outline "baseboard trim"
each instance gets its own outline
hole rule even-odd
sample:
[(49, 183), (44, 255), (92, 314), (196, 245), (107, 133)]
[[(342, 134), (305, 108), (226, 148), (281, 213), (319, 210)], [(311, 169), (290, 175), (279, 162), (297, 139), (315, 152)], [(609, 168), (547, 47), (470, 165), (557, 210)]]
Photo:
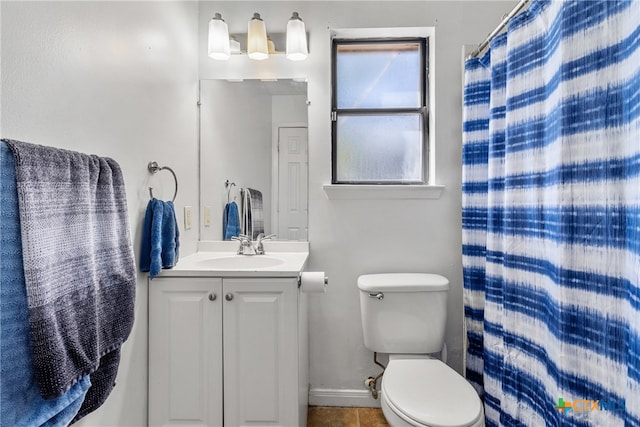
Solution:
[(373, 398), (368, 390), (344, 389), (329, 389), (311, 388), (309, 394), (309, 405), (314, 406), (331, 406), (354, 407), (380, 407), (380, 399), (373, 399)]

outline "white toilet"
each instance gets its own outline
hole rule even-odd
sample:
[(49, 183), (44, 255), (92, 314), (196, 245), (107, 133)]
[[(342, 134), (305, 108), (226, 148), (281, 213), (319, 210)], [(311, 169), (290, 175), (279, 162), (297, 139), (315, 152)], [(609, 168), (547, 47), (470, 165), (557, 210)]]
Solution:
[(483, 406), (475, 390), (465, 379), (439, 359), (428, 356), (443, 351), (446, 319), (446, 311), (449, 282), (445, 277), (434, 274), (399, 273), (362, 275), (357, 279), (360, 292), (361, 314), (365, 346), (375, 352), (389, 354), (389, 362), (383, 374), (380, 397), (384, 416), (392, 427), (410, 426), (425, 427), (481, 427), (485, 426)]

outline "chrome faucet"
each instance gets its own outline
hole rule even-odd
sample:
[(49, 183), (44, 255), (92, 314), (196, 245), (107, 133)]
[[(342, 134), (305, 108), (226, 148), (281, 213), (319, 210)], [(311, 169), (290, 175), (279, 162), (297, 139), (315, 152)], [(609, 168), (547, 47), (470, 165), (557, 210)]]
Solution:
[(265, 240), (270, 240), (274, 237), (277, 235), (273, 234), (272, 234), (265, 236), (264, 233), (260, 233), (257, 237), (257, 243), (255, 249), (255, 253), (258, 255), (262, 255), (265, 253), (263, 243), (261, 243)]
[[(238, 236), (231, 236), (231, 240), (239, 241), (239, 246), (237, 252), (238, 255), (254, 255), (258, 254), (257, 248), (253, 244), (248, 236), (243, 234), (239, 234)], [(246, 251), (248, 247), (253, 252), (247, 253)]]

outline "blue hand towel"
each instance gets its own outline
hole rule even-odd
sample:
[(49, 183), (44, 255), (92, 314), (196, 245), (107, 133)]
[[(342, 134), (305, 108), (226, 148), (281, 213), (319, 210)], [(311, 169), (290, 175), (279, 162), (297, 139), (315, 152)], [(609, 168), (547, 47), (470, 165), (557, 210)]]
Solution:
[(141, 271), (150, 273), (150, 277), (153, 278), (160, 273), (162, 268), (173, 268), (179, 259), (179, 228), (177, 224), (174, 206), (172, 202), (164, 202), (155, 198), (149, 201), (146, 211), (144, 220), (140, 260), (140, 267)]
[(162, 203), (165, 205), (163, 207), (161, 244), (162, 248), (162, 268), (170, 268), (174, 267), (178, 260), (179, 250), (179, 229), (176, 218), (174, 204), (170, 201)]
[(15, 166), (13, 155), (4, 143), (0, 143), (0, 232), (0, 311), (0, 426), (67, 426), (77, 413), (91, 384), (88, 375), (76, 383), (63, 395), (51, 400), (46, 400), (41, 397), (34, 369), (32, 350), (30, 343), (29, 312), (23, 264), (21, 233), (16, 183)]
[(231, 238), (240, 234), (240, 221), (238, 207), (234, 200), (226, 205), (224, 210), (223, 217), (223, 228), (224, 240), (230, 240)]
[(140, 260), (140, 269), (144, 272), (150, 272), (150, 277), (158, 275), (162, 267), (162, 260), (161, 255), (162, 251), (161, 242), (162, 222), (164, 206), (163, 202), (154, 198), (148, 202), (144, 220)]

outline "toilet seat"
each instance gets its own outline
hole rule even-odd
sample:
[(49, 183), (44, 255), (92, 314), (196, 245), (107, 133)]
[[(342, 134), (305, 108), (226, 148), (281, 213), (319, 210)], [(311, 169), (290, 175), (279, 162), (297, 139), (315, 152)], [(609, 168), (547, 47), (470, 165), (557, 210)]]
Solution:
[(483, 415), (482, 404), (475, 390), (465, 379), (452, 369), (442, 362), (436, 359), (395, 359), (390, 361), (384, 373), (381, 388), (383, 398), (392, 410), (401, 418), (411, 424), (418, 426), (441, 427), (467, 427), (475, 425), (480, 421)]

